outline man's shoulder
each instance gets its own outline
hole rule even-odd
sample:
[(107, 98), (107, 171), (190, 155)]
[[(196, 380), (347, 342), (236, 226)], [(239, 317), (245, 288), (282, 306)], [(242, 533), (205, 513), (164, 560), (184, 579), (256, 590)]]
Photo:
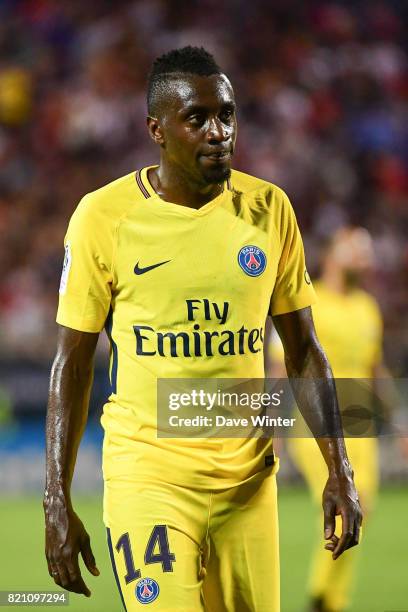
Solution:
[(121, 177), (95, 190), (84, 195), (71, 216), (69, 226), (71, 233), (74, 232), (78, 235), (91, 235), (101, 241), (106, 234), (113, 235), (122, 219), (124, 219), (134, 206), (138, 198), (138, 191), (135, 187), (134, 182), (135, 180), (134, 173), (132, 173)]
[(378, 316), (381, 317), (381, 312), (379, 304), (374, 295), (362, 288), (359, 288), (354, 291), (354, 298), (356, 302), (357, 302), (374, 316)]
[[(378, 303), (374, 295), (362, 288), (355, 287), (348, 295), (348, 298), (354, 307), (361, 308), (365, 311), (367, 316), (380, 317), (381, 319), (381, 311)], [(333, 301), (333, 299), (337, 300), (339, 304), (344, 305), (344, 299), (342, 295), (329, 288), (323, 279), (317, 279), (313, 284), (316, 292), (320, 298)]]
[(81, 205), (86, 208), (90, 214), (108, 214), (112, 220), (116, 219), (126, 213), (129, 209), (140, 197), (139, 191), (136, 187), (135, 173), (133, 172), (116, 179), (91, 192), (89, 192), (82, 198)]
[(251, 196), (251, 193), (264, 193), (265, 197), (275, 196), (281, 199), (287, 198), (286, 194), (283, 189), (271, 182), (266, 180), (234, 169), (231, 173), (231, 177), (230, 181), (233, 189)]

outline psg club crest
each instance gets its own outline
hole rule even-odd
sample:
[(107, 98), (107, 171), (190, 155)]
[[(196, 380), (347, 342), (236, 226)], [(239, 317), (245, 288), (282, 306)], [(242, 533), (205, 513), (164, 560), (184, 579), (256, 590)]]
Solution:
[(158, 597), (160, 589), (158, 583), (153, 579), (147, 577), (139, 580), (136, 585), (135, 590), (135, 594), (138, 601), (143, 604), (147, 604), (152, 602)]
[(240, 249), (238, 256), (238, 262), (242, 270), (249, 276), (256, 277), (262, 274), (265, 270), (267, 261), (265, 253), (261, 249), (257, 247), (252, 245), (248, 245)]

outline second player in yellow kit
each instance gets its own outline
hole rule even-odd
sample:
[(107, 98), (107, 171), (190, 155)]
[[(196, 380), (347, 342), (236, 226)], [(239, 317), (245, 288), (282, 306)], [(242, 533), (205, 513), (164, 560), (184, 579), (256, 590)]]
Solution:
[[(359, 277), (371, 268), (373, 257), (371, 239), (366, 231), (361, 228), (339, 230), (328, 247), (323, 268), (323, 278), (314, 283), (318, 300), (313, 307), (313, 315), (317, 332), (331, 364), (334, 376), (338, 378), (363, 379), (365, 384), (375, 377), (375, 368), (382, 362), (382, 319), (378, 305), (372, 296), (358, 287)], [(308, 587), (309, 593), (317, 603), (312, 609), (327, 612), (339, 612), (346, 609), (350, 602), (352, 585), (356, 569), (356, 561), (361, 549), (353, 549), (334, 563), (326, 551), (322, 549), (320, 536), (315, 545)], [(378, 489), (378, 439), (373, 437), (350, 437), (346, 439), (347, 451), (355, 471), (355, 481), (365, 516), (368, 516), (373, 507)], [(314, 439), (298, 437), (288, 439), (288, 448), (296, 465), (307, 481), (317, 507), (321, 505), (321, 495), (326, 477), (326, 468)], [(355, 286), (349, 286), (347, 277), (352, 274)], [(319, 515), (319, 528), (321, 520)]]

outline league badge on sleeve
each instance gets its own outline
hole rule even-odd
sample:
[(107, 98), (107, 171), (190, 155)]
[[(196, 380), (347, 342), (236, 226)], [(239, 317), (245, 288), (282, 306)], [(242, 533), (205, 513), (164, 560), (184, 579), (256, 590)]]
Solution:
[(65, 246), (65, 253), (62, 272), (61, 277), (59, 291), (61, 295), (65, 294), (67, 285), (68, 277), (71, 265), (71, 261), (72, 261), (70, 244), (68, 241)]
[(253, 245), (249, 245), (241, 248), (238, 254), (238, 262), (242, 270), (248, 275), (254, 277), (260, 276), (264, 271), (266, 267), (267, 261), (266, 255), (261, 249)]
[(158, 596), (160, 591), (158, 583), (153, 579), (147, 577), (139, 580), (136, 585), (135, 590), (135, 594), (138, 601), (143, 604), (147, 604), (153, 602)]

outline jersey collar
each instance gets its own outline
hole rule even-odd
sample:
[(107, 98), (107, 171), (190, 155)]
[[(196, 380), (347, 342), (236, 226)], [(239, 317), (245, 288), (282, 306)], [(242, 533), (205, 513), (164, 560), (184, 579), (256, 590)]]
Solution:
[[(148, 171), (152, 168), (157, 168), (157, 165), (151, 165), (136, 171), (135, 176), (136, 182), (138, 187), (142, 194), (146, 199), (157, 196), (157, 194), (153, 188), (149, 180), (148, 175)], [(229, 178), (226, 182), (226, 188), (231, 192), (231, 183)]]

